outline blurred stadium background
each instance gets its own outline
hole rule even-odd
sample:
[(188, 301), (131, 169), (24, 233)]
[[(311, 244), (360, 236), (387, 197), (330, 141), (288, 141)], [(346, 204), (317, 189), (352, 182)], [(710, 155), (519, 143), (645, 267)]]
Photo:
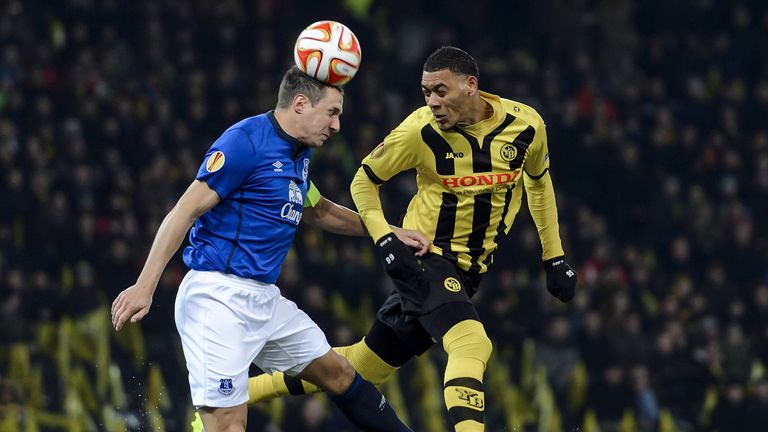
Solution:
[[(462, 47), (479, 59), (481, 88), (535, 106), (548, 123), (552, 165), (566, 250), (581, 277), (576, 299), (565, 308), (545, 294), (535, 227), (524, 208), (476, 300), (496, 349), (487, 374), (487, 431), (768, 431), (768, 91), (768, 8), (765, 1), (667, 1), (595, 0), (376, 2), (370, 0), (298, 1), (3, 0), (0, 4), (0, 299), (0, 431), (187, 431), (191, 410), (183, 358), (172, 318), (175, 291), (186, 269), (177, 256), (167, 268), (147, 319), (117, 334), (110, 328), (108, 305), (117, 293), (134, 282), (159, 222), (194, 176), (208, 145), (232, 122), (273, 108), (281, 73), (290, 65), (293, 40), (303, 27), (318, 19), (337, 19), (353, 29), (364, 47), (361, 71), (348, 87), (341, 133), (316, 154), (312, 176), (325, 196), (352, 207), (348, 185), (362, 157), (411, 110), (423, 104), (419, 88), (421, 65), (427, 54), (444, 43)], [(353, 343), (365, 333), (377, 306), (391, 288), (367, 239), (337, 237), (304, 227), (284, 268), (279, 286), (320, 324), (334, 345)], [(383, 388), (397, 410), (418, 431), (447, 431), (440, 389), (443, 351), (435, 349), (406, 367)], [(301, 397), (260, 405), (250, 411), (250, 431), (346, 431), (351, 429), (323, 397)], [(389, 220), (398, 220), (415, 186), (407, 174), (382, 189)]]

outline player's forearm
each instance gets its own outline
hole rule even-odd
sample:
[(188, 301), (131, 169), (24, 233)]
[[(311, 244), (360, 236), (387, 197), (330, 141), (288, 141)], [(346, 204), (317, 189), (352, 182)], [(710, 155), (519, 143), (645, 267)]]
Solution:
[(177, 204), (166, 216), (160, 226), (156, 235), (144, 266), (137, 280), (137, 285), (145, 286), (154, 291), (164, 270), (171, 258), (179, 248), (184, 239), (187, 232), (194, 222), (195, 218), (182, 212)]
[(363, 222), (371, 238), (375, 241), (392, 232), (392, 228), (386, 220), (382, 208), (379, 196), (377, 185), (372, 182), (362, 168), (360, 168), (353, 179), (351, 186), (351, 194)]
[(164, 219), (159, 228), (144, 267), (137, 281), (137, 285), (146, 286), (154, 290), (164, 269), (171, 258), (179, 248), (186, 234), (196, 219), (213, 207), (220, 201), (218, 194), (203, 181), (195, 180), (190, 185), (174, 207)]
[(360, 216), (357, 212), (321, 197), (316, 205), (312, 208), (307, 208), (303, 220), (324, 230), (337, 234), (353, 236), (366, 236), (367, 232)]
[(564, 255), (559, 232), (558, 216), (554, 190), (551, 179), (547, 171), (540, 179), (532, 179), (526, 174), (524, 178), (526, 194), (530, 213), (536, 225), (542, 246), (542, 259), (545, 260)]

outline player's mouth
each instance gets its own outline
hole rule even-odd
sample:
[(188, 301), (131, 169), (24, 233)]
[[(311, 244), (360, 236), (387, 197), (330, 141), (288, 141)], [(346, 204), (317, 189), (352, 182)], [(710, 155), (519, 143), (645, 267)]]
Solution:
[(435, 120), (439, 123), (441, 123), (446, 120), (447, 115), (443, 114), (434, 114), (434, 116)]

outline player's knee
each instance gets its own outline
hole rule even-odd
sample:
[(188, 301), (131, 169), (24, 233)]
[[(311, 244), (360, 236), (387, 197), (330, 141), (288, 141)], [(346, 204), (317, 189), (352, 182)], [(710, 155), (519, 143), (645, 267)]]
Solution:
[(246, 427), (247, 411), (244, 405), (236, 407), (228, 408), (214, 408), (202, 407), (198, 411), (201, 415), (202, 424), (205, 432), (244, 432)]
[(473, 320), (465, 320), (455, 325), (444, 335), (443, 340), (444, 349), (449, 356), (472, 358), (480, 361), (485, 365), (492, 354), (493, 347), (491, 341), (488, 337), (483, 326), (479, 321)]
[(354, 380), (356, 374), (355, 370), (346, 358), (335, 354), (328, 366), (324, 387), (327, 392), (334, 394), (340, 394), (347, 390)]

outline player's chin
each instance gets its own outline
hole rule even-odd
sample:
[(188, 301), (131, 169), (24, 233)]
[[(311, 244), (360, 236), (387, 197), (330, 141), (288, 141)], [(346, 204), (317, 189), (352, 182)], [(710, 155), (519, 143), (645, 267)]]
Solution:
[(328, 139), (324, 136), (322, 137), (321, 137), (308, 144), (311, 147), (315, 147), (317, 148), (322, 147), (327, 140)]
[(439, 129), (444, 130), (448, 130), (454, 127), (455, 126), (455, 122), (449, 120), (448, 116), (446, 115), (441, 115), (439, 116), (435, 116), (435, 120), (437, 125)]

